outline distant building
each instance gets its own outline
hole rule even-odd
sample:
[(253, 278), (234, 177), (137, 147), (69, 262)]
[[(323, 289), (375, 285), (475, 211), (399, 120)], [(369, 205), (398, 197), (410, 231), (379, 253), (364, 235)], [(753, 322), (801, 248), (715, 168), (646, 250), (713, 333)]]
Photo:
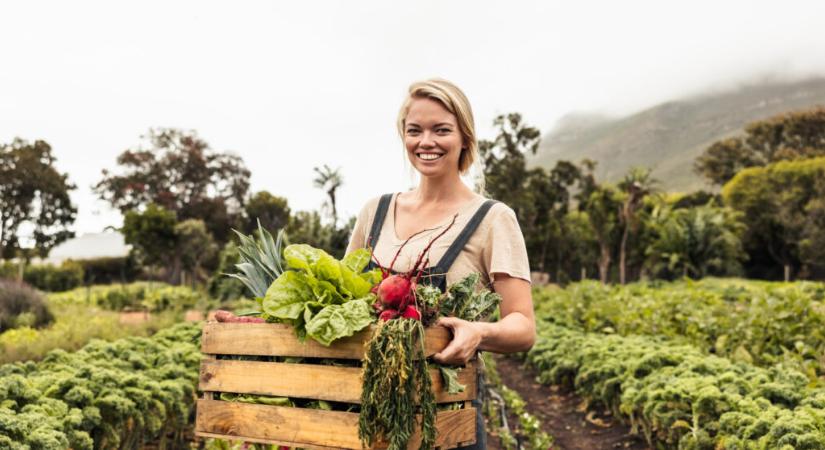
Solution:
[(126, 244), (124, 237), (120, 232), (88, 233), (65, 241), (52, 248), (47, 258), (43, 259), (42, 262), (58, 265), (64, 261), (70, 259), (74, 260), (100, 258), (112, 258), (125, 257), (130, 253), (131, 246)]

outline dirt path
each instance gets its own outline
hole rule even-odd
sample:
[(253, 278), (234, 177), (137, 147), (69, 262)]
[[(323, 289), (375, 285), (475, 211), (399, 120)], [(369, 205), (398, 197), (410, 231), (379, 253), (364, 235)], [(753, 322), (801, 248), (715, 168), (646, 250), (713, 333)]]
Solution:
[[(556, 450), (611, 450), (615, 449), (650, 450), (642, 437), (629, 435), (629, 427), (621, 423), (605, 411), (589, 412), (581, 409), (582, 400), (574, 394), (562, 391), (556, 387), (544, 386), (534, 381), (537, 374), (531, 369), (522, 367), (521, 362), (515, 359), (496, 355), (497, 369), (504, 385), (518, 392), (527, 403), (526, 410), (541, 420), (544, 431), (553, 436)], [(490, 441), (490, 448), (496, 448), (497, 440), (493, 437)]]

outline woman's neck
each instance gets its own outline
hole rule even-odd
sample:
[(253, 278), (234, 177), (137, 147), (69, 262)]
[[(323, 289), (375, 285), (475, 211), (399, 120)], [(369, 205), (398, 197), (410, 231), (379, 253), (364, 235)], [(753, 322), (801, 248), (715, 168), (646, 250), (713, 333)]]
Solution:
[(447, 203), (458, 202), (472, 198), (476, 194), (464, 184), (458, 174), (454, 176), (434, 178), (435, 177), (422, 177), (418, 187), (411, 192), (413, 198), (417, 201), (423, 203)]

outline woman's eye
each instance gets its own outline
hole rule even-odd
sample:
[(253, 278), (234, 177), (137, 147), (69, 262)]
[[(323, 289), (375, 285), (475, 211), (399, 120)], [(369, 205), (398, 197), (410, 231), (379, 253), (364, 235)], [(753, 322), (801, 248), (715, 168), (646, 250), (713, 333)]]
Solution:
[(441, 133), (447, 133), (451, 132), (451, 129), (447, 128), (441, 128), (437, 130), (437, 131)]
[(414, 134), (418, 133), (419, 130), (415, 129), (409, 129), (405, 132), (408, 134)]

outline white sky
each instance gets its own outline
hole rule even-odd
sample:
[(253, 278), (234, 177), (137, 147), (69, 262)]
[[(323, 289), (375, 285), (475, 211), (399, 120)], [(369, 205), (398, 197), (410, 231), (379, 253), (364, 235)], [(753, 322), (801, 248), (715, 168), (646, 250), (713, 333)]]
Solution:
[(137, 144), (150, 126), (195, 129), (214, 149), (239, 153), (252, 171), (252, 191), (265, 190), (288, 198), (293, 210), (318, 208), (325, 197), (312, 184), (314, 166), (340, 167), (345, 180), (338, 199), (344, 216), (355, 214), (369, 197), (409, 187), (410, 179), (393, 123), (409, 82), (434, 75), (450, 79), (465, 90), (473, 105), (480, 137), (492, 137), (491, 120), (499, 113), (517, 111), (544, 133), (566, 112), (600, 110), (618, 115), (711, 88), (723, 88), (765, 76), (802, 76), (825, 73), (825, 2), (804, 1), (602, 1), (531, 2), (433, 1), (415, 2), (369, 1), (214, 2), (200, 1), (28, 1), (0, 2), (0, 142), (9, 143), (16, 135), (28, 140), (43, 139), (52, 144), (60, 168), (79, 186), (72, 196), (79, 208), (75, 232), (96, 232), (108, 225), (120, 226), (122, 217), (96, 198), (91, 190), (105, 168), (114, 169), (116, 155)]

